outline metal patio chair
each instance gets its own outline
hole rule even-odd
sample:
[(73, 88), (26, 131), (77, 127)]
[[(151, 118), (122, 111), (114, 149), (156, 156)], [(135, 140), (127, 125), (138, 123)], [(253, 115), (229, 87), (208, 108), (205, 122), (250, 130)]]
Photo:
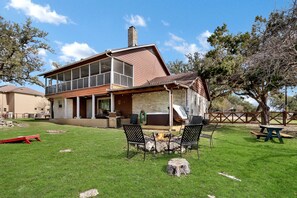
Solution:
[[(132, 145), (136, 146), (137, 150), (139, 150), (140, 146), (143, 148), (144, 152), (144, 161), (145, 159), (146, 153), (147, 151), (146, 144), (149, 140), (154, 142), (154, 146), (155, 144), (155, 138), (145, 137), (143, 133), (141, 125), (135, 124), (131, 124), (127, 125), (123, 125), (125, 136), (126, 134), (127, 144), (127, 158), (129, 158), (129, 149), (130, 145)], [(154, 149), (155, 151), (155, 148)]]
[(203, 121), (203, 117), (201, 116), (192, 116), (192, 118), (189, 124), (202, 124)]
[(197, 151), (198, 159), (200, 158), (198, 144), (200, 136), (203, 126), (202, 124), (193, 124), (189, 125), (186, 125), (183, 130), (181, 137), (177, 137), (173, 138), (172, 142), (175, 142), (179, 144), (180, 146), (180, 154), (182, 158), (182, 148), (185, 147), (187, 152), (189, 147), (193, 148), (193, 146), (197, 146)]
[(204, 133), (202, 132), (200, 136), (201, 138), (205, 138), (209, 139), (210, 143), (210, 148), (214, 147), (213, 146), (213, 135), (218, 125), (218, 123), (216, 123), (213, 127), (213, 128), (210, 134)]

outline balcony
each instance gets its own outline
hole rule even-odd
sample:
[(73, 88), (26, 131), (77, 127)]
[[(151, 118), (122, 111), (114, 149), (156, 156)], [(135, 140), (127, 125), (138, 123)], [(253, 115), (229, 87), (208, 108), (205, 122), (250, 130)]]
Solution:
[(110, 84), (110, 76), (111, 72), (106, 72), (106, 73), (95, 75), (88, 77), (80, 78), (70, 81), (62, 82), (57, 85), (47, 86), (45, 90), (45, 94), (47, 95), (51, 94), (60, 93), (73, 90), (78, 90), (80, 89), (92, 87), (105, 85)]

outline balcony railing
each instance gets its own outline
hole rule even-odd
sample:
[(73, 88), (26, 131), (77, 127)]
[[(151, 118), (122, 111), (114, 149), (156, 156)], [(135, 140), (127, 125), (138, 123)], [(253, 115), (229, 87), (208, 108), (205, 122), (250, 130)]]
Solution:
[[(45, 90), (47, 95), (50, 94), (60, 93), (62, 92), (80, 89), (91, 87), (99, 86), (103, 85), (110, 84), (110, 72), (100, 74), (91, 76), (90, 77), (86, 77), (73, 80), (72, 81), (72, 90), (71, 87), (71, 81), (62, 82), (57, 85), (47, 86)], [(90, 79), (90, 83), (89, 81)]]

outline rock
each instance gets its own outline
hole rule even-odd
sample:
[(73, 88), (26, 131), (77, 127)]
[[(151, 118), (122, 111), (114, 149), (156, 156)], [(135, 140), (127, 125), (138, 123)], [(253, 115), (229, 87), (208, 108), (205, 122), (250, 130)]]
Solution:
[(72, 152), (72, 150), (70, 149), (66, 149), (58, 151), (61, 153)]
[(78, 197), (82, 198), (85, 198), (94, 197), (98, 195), (99, 194), (97, 189), (92, 189), (88, 190), (79, 194), (81, 195)]
[(186, 175), (190, 173), (190, 170), (189, 163), (186, 159), (182, 158), (174, 158), (168, 161), (167, 170), (168, 174), (173, 175), (180, 177), (181, 174), (185, 174)]
[(61, 130), (47, 130), (47, 133), (52, 134), (57, 134), (64, 133), (67, 131)]

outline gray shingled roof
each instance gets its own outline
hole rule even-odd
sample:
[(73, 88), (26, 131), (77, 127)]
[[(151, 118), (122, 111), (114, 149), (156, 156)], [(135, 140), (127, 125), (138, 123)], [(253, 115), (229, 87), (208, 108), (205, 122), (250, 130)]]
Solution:
[(44, 96), (44, 94), (35, 90), (25, 87), (17, 87), (13, 85), (3, 85), (5, 86), (0, 86), (0, 92), (4, 92), (8, 93), (10, 92), (15, 93), (19, 93), (33, 95)]
[(163, 84), (176, 82), (177, 83), (188, 86), (198, 77), (198, 74), (195, 72), (187, 72), (189, 73), (184, 73), (167, 76), (161, 77), (157, 77), (151, 80), (144, 84), (143, 85), (143, 86), (152, 85), (159, 85)]

